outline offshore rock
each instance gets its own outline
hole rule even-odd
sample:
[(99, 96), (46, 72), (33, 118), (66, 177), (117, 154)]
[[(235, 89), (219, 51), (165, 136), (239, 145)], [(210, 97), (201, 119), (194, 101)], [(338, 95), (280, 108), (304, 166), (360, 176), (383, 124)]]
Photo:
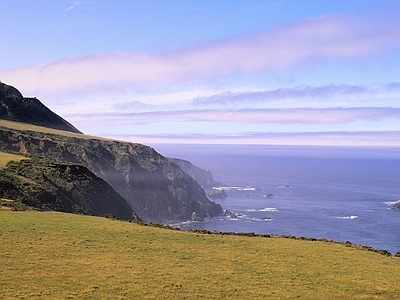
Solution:
[(219, 189), (215, 188), (211, 190), (208, 194), (209, 197), (212, 198), (218, 198), (223, 199), (228, 197), (226, 193), (223, 189)]
[(400, 210), (400, 200), (398, 200), (398, 201), (392, 204), (391, 207), (396, 210)]

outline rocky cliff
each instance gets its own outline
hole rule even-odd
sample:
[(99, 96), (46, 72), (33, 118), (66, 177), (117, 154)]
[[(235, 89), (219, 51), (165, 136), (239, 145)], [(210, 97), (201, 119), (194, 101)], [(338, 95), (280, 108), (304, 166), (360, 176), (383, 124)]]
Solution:
[(143, 221), (164, 222), (206, 218), (216, 216), (222, 213), (222, 208), (208, 199), (202, 187), (175, 163), (162, 156), (153, 149), (144, 145), (98, 138), (90, 138), (80, 133), (76, 128), (60, 117), (52, 112), (35, 98), (24, 98), (20, 92), (13, 87), (0, 82), (0, 119), (32, 124), (50, 128), (73, 132), (78, 134), (53, 134), (46, 130), (33, 131), (29, 129), (24, 130), (18, 129), (12, 126), (0, 127), (0, 150), (7, 150), (81, 165), (108, 182), (130, 205)]
[(82, 133), (72, 125), (49, 109), (36, 98), (29, 98), (23, 97), (21, 93), (15, 88), (0, 82), (0, 119), (8, 120), (25, 123), (42, 126), (50, 128), (73, 132), (76, 133)]
[(107, 182), (95, 175), (83, 166), (35, 157), (18, 161), (10, 161), (5, 168), (0, 168), (0, 198), (13, 200), (42, 210), (54, 210), (64, 212), (85, 214), (101, 216), (110, 215), (123, 219), (132, 220), (141, 220), (134, 214), (132, 209), (122, 196), (119, 195)]
[(215, 181), (211, 172), (211, 171), (199, 168), (194, 165), (189, 161), (181, 159), (175, 158), (169, 158), (172, 162), (176, 163), (180, 168), (194, 179), (204, 188), (207, 189), (211, 189), (215, 187), (221, 186), (221, 183)]
[(198, 219), (216, 216), (222, 214), (222, 208), (208, 199), (202, 187), (187, 174), (180, 169), (178, 165), (159, 154), (152, 148), (139, 144), (101, 139), (91, 139), (78, 135), (74, 137), (30, 131), (22, 131), (11, 128), (0, 127), (0, 149), (35, 155), (82, 165), (105, 180), (124, 198), (143, 221), (162, 222), (189, 220), (194, 216)]

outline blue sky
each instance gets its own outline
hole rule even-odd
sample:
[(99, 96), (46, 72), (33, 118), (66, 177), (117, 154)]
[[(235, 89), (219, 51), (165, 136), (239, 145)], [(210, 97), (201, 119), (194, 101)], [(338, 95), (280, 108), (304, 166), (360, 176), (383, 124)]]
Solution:
[(25, 96), (35, 96), (85, 133), (147, 144), (166, 143), (205, 143), (361, 146), (400, 146), (400, 1), (290, 1), (286, 0), (212, 1), (104, 1), (2, 0), (0, 14), (0, 81), (17, 87)]

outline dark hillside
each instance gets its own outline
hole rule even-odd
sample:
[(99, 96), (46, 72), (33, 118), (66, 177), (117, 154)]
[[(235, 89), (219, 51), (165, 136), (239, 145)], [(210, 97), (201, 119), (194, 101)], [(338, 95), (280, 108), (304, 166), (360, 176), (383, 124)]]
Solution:
[(112, 215), (124, 219), (138, 219), (127, 202), (106, 182), (92, 173), (85, 167), (78, 165), (55, 161), (36, 157), (19, 161), (10, 161), (5, 168), (0, 168), (0, 198), (12, 200), (18, 202), (43, 210), (53, 210), (57, 211), (101, 216), (106, 215)]
[(50, 128), (73, 132), (76, 133), (82, 133), (68, 122), (53, 112), (44, 105), (36, 98), (26, 98), (15, 88), (0, 82), (0, 119), (2, 119), (19, 122), (42, 126)]

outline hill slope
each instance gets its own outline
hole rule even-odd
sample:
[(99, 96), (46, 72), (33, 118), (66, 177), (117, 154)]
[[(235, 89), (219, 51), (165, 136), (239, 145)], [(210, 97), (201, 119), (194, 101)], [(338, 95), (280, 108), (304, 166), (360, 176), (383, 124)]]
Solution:
[(15, 88), (0, 82), (0, 119), (8, 120), (36, 125), (62, 130), (69, 131), (76, 133), (82, 133), (72, 125), (49, 109), (36, 98), (29, 98), (23, 97), (21, 93)]
[(168, 230), (101, 218), (51, 212), (0, 212), (0, 299), (207, 299), (400, 299), (400, 258), (389, 257), (332, 243), (275, 238), (233, 236), (218, 234), (202, 234)]

